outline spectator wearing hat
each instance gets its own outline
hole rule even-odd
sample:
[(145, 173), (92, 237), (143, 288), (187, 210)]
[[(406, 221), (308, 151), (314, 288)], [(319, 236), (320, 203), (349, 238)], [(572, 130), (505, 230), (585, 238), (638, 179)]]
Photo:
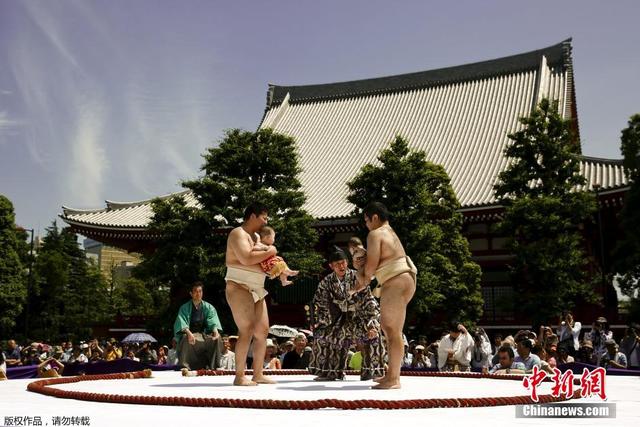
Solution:
[(600, 365), (600, 360), (607, 352), (605, 342), (609, 339), (613, 339), (613, 334), (608, 328), (608, 324), (606, 318), (600, 317), (593, 323), (591, 332), (585, 333), (584, 338), (592, 343), (594, 351), (594, 355), (596, 360), (596, 364)]
[(52, 347), (52, 357), (59, 361), (61, 361), (62, 357), (63, 357), (64, 353), (62, 346), (57, 346), (59, 345)]
[(580, 345), (577, 355), (577, 361), (588, 364), (596, 364), (595, 356), (593, 352), (593, 346), (591, 342), (587, 340), (583, 340)]
[(273, 370), (278, 369), (276, 370), (282, 369), (281, 363), (279, 359), (275, 354), (276, 350), (276, 346), (271, 338), (266, 339), (266, 348), (264, 361), (263, 368)]
[(529, 338), (524, 338), (516, 342), (516, 347), (518, 352), (518, 356), (514, 358), (514, 361), (523, 363), (524, 366), (527, 373), (531, 372), (534, 366), (541, 368), (541, 361), (540, 357), (532, 353), (532, 350), (534, 346), (534, 341)]
[(122, 351), (118, 348), (117, 344), (117, 340), (115, 338), (111, 338), (105, 343), (105, 348), (103, 352), (103, 359), (106, 361), (113, 361), (122, 358)]
[(627, 369), (627, 359), (624, 353), (618, 351), (618, 345), (614, 339), (609, 339), (605, 341), (605, 345), (607, 352), (602, 356), (600, 360), (599, 365), (606, 368), (610, 367), (614, 368), (623, 369)]
[(294, 348), (294, 342), (291, 340), (287, 341), (281, 345), (281, 353), (279, 357), (280, 361), (281, 361), (281, 365), (283, 365), (284, 359), (287, 353), (293, 350)]
[(429, 359), (426, 354), (426, 350), (425, 345), (419, 344), (415, 347), (412, 361), (410, 367), (413, 369), (422, 369), (431, 367), (431, 363)]
[(305, 351), (305, 347), (307, 347), (307, 337), (302, 333), (298, 333), (293, 341), (294, 347), (293, 349), (285, 354), (282, 365), (282, 369), (307, 369), (308, 365), (309, 365), (310, 353)]
[[(49, 357), (44, 361), (39, 364), (37, 368), (37, 374), (38, 378), (53, 378), (61, 376), (64, 370), (64, 365), (58, 360), (54, 357)], [(59, 346), (60, 351), (59, 355), (62, 356), (62, 350)]]
[(235, 370), (235, 353), (231, 349), (231, 337), (225, 335), (222, 339), (223, 345), (223, 349), (222, 354), (220, 360), (220, 368), (226, 370)]
[(574, 357), (569, 354), (569, 350), (572, 346), (572, 343), (571, 343), (567, 345), (559, 345), (558, 348), (558, 354), (557, 363), (559, 364), (574, 363), (575, 360)]

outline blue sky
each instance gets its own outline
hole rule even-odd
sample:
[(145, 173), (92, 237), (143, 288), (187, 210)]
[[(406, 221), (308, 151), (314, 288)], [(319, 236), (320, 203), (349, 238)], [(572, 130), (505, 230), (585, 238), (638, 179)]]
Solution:
[(216, 143), (225, 128), (256, 129), (264, 109), (268, 83), (299, 84), (330, 82), (418, 71), (490, 59), (536, 49), (573, 37), (575, 76), (583, 150), (586, 155), (619, 158), (619, 135), (630, 115), (640, 111), (640, 32), (636, 18), (640, 15), (640, 1), (620, 1), (423, 1), (335, 0), (327, 1), (63, 0), (31, 1), (1, 0), (0, 5), (0, 192), (14, 201), (18, 224), (42, 230), (56, 217), (62, 204), (82, 208), (103, 207), (105, 198), (118, 201), (138, 200), (178, 190), (180, 180), (197, 176), (204, 149)]

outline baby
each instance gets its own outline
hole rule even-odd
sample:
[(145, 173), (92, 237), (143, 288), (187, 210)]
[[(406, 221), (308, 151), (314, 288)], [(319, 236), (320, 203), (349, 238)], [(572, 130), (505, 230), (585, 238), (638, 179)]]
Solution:
[[(278, 256), (271, 256), (260, 263), (262, 270), (272, 279), (279, 276), (282, 285), (285, 286), (292, 284), (288, 279), (289, 276), (297, 276), (300, 271), (290, 270), (283, 258)], [(275, 230), (265, 225), (256, 236), (254, 249), (259, 250), (268, 250), (268, 247), (274, 244), (275, 240)]]
[(363, 245), (362, 241), (357, 237), (353, 236), (355, 237), (351, 237), (348, 243), (348, 249), (350, 253), (352, 258), (352, 262), (354, 265), (359, 261), (366, 257), (367, 252)]

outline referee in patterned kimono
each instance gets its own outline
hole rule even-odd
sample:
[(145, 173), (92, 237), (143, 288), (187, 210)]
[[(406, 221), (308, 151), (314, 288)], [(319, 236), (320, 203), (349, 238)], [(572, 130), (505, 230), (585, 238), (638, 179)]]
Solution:
[(203, 283), (195, 282), (192, 286), (190, 293), (192, 299), (181, 306), (174, 324), (174, 335), (177, 343), (178, 363), (180, 367), (191, 370), (204, 369), (216, 369), (220, 367), (220, 360), (223, 349), (222, 340), (219, 333), (222, 328), (215, 308), (209, 303), (203, 300)]
[(353, 291), (356, 285), (356, 271), (348, 268), (347, 253), (335, 246), (328, 258), (332, 272), (323, 279), (318, 286), (313, 300), (314, 312), (314, 339), (311, 358), (308, 369), (311, 374), (316, 375), (315, 381), (331, 381), (344, 379), (344, 372), (347, 368), (348, 349), (359, 344), (363, 344), (363, 358), (361, 374), (361, 380), (368, 380), (383, 376), (385, 352), (380, 327), (380, 315), (379, 306), (368, 287), (358, 292)]

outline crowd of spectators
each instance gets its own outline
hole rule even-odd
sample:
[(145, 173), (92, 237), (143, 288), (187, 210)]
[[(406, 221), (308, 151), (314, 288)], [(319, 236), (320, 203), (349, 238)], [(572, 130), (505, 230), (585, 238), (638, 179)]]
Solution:
[(437, 368), (441, 371), (468, 371), (474, 368), (488, 372), (513, 373), (530, 373), (534, 366), (549, 373), (553, 373), (553, 368), (563, 364), (577, 362), (609, 368), (626, 369), (640, 369), (640, 325), (631, 324), (625, 331), (619, 342), (615, 340), (605, 317), (600, 317), (594, 321), (590, 330), (582, 333), (582, 324), (574, 320), (571, 312), (564, 312), (555, 327), (542, 325), (537, 333), (530, 330), (520, 330), (516, 334), (504, 337), (500, 334), (495, 334), (492, 342), (484, 329), (478, 328), (473, 331), (467, 331), (463, 325), (454, 323), (439, 339), (429, 344), (423, 335), (416, 340), (405, 341), (405, 355), (403, 367), (408, 368)]
[[(605, 318), (601, 317), (594, 321), (590, 330), (583, 333), (581, 323), (574, 320), (571, 313), (566, 312), (554, 327), (544, 325), (536, 332), (529, 330), (520, 330), (514, 335), (494, 334), (492, 341), (484, 329), (479, 328), (469, 331), (461, 324), (454, 323), (436, 340), (429, 343), (426, 336), (420, 336), (415, 339), (405, 340), (405, 353), (403, 367), (409, 369), (436, 368), (441, 371), (468, 371), (472, 369), (495, 373), (530, 373), (534, 366), (553, 374), (553, 368), (566, 363), (579, 362), (592, 365), (622, 369), (631, 368), (640, 369), (640, 327), (634, 324), (628, 327), (618, 343), (614, 338)], [(0, 354), (0, 378), (5, 377), (6, 368), (18, 366), (36, 366), (39, 377), (60, 376), (66, 365), (126, 359), (160, 365), (176, 365), (178, 360), (175, 339), (168, 345), (147, 342), (137, 343), (123, 343), (113, 338), (104, 340), (93, 339), (76, 343), (68, 341), (53, 345), (35, 342), (21, 347), (13, 339), (9, 339)], [(306, 369), (311, 355), (310, 341), (314, 337), (301, 332), (294, 337), (288, 338), (271, 337), (267, 341), (267, 349), (263, 363), (266, 369)], [(220, 362), (221, 369), (235, 370), (235, 357), (234, 353), (237, 336), (222, 335), (223, 349)], [(362, 348), (356, 344), (349, 352), (347, 363), (350, 369), (359, 370), (362, 363)], [(251, 347), (248, 359), (248, 367), (253, 363)]]

